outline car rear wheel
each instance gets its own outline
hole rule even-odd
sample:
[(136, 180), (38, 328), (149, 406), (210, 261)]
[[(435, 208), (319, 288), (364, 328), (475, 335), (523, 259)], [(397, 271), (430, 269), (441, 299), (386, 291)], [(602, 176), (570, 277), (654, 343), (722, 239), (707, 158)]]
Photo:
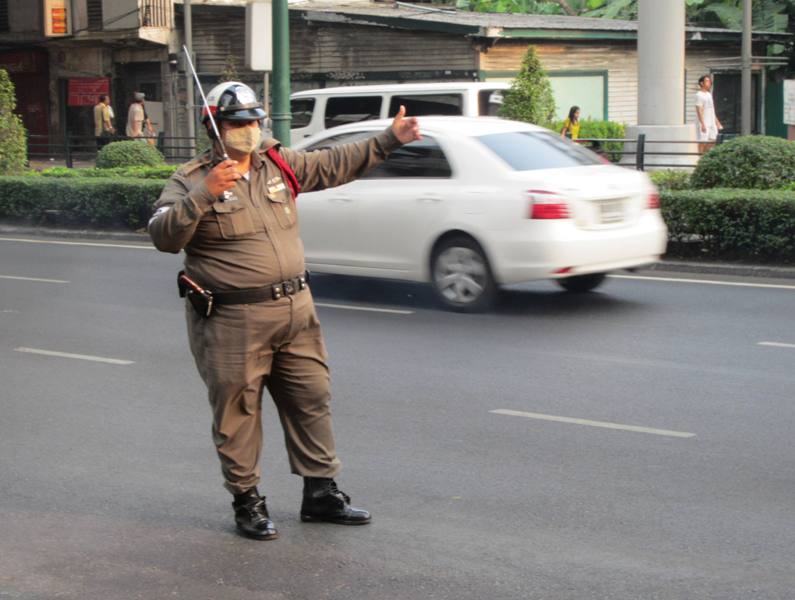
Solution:
[(583, 293), (591, 291), (598, 287), (605, 281), (607, 273), (593, 273), (583, 275), (573, 276), (556, 280), (556, 283), (569, 292), (574, 293)]
[(441, 242), (434, 251), (431, 264), (432, 284), (437, 297), (444, 306), (453, 310), (465, 312), (474, 312), (486, 309), (493, 301), (496, 294), (496, 286), (488, 262), (482, 249), (473, 239), (461, 236), (447, 239)]

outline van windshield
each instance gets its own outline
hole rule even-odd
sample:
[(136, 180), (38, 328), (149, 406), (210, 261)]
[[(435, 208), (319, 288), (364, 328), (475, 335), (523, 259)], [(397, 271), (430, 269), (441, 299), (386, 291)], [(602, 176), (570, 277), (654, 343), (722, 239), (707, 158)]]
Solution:
[(551, 133), (539, 132), (519, 131), (484, 135), (476, 138), (516, 171), (526, 171), (603, 164), (598, 156), (572, 142)]

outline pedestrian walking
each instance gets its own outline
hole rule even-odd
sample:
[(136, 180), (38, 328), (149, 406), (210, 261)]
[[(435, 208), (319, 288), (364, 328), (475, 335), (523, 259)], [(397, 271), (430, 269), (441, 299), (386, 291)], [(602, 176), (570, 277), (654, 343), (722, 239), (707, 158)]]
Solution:
[[(237, 82), (224, 82), (215, 87), (208, 96), (203, 118), (214, 147), (179, 168), (169, 181), (156, 204), (148, 229), (156, 247), (163, 252), (185, 252), (184, 271), (179, 277), (181, 292), (187, 296), (186, 313), (189, 342), (199, 373), (207, 386), (213, 417), (212, 431), (225, 483), (232, 495), (237, 529), (244, 535), (258, 539), (274, 539), (278, 534), (267, 512), (266, 499), (258, 491), (262, 442), (261, 415), (262, 393), (267, 388), (280, 415), (291, 471), (304, 479), (301, 520), (356, 525), (370, 522), (370, 512), (350, 505), (351, 499), (334, 482), (341, 466), (335, 450), (330, 411), (330, 384), (326, 350), (310, 289), (299, 232), (296, 197), (300, 191), (313, 191), (350, 182), (381, 163), (391, 151), (420, 137), (417, 119), (406, 118), (403, 106), (388, 129), (366, 140), (312, 152), (295, 152), (273, 139), (261, 140), (261, 126), (266, 114), (251, 88)], [(217, 121), (222, 144), (211, 128), (208, 107)]]
[(699, 154), (703, 154), (709, 150), (714, 144), (717, 139), (718, 132), (724, 128), (717, 117), (714, 105), (713, 97), (711, 92), (712, 86), (712, 78), (708, 75), (703, 75), (698, 79), (699, 89), (696, 94), (695, 105), (697, 120), (696, 124), (697, 130), (698, 150)]
[(573, 140), (577, 140), (579, 138), (580, 126), (580, 108), (577, 106), (572, 106), (569, 111), (568, 116), (564, 121), (561, 131), (561, 137), (567, 137)]
[(115, 132), (112, 122), (111, 109), (110, 111), (109, 99), (107, 95), (100, 95), (98, 103), (93, 107), (94, 129), (97, 146), (97, 150), (101, 150), (103, 146), (110, 142), (111, 137)]
[(150, 120), (145, 110), (145, 94), (142, 92), (134, 92), (134, 100), (130, 105), (128, 112), (128, 116), (126, 130), (126, 135), (131, 138), (154, 138), (155, 133)]

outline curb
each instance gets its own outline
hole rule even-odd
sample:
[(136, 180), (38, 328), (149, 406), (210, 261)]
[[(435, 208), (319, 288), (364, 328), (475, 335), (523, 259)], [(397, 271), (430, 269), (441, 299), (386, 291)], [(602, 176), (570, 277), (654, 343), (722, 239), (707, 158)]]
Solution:
[(54, 237), (72, 239), (99, 240), (136, 241), (149, 243), (150, 239), (149, 234), (142, 232), (103, 230), (81, 229), (64, 229), (41, 227), (35, 227), (4, 225), (0, 224), (0, 234), (7, 235), (18, 235), (40, 237)]
[(729, 263), (712, 263), (666, 260), (642, 268), (642, 270), (653, 271), (703, 274), (726, 275), (744, 277), (789, 279), (795, 279), (795, 267), (782, 267), (771, 265), (764, 265)]
[[(719, 263), (673, 260), (663, 260), (663, 261), (639, 268), (637, 271), (650, 271), (707, 274), (762, 278), (795, 279), (795, 267), (783, 267), (772, 265), (764, 265), (729, 263)], [(55, 237), (72, 239), (132, 241), (150, 244), (149, 234), (142, 232), (118, 231), (82, 229), (58, 229), (54, 228), (5, 225), (0, 224), (0, 235), (18, 235), (42, 237)]]

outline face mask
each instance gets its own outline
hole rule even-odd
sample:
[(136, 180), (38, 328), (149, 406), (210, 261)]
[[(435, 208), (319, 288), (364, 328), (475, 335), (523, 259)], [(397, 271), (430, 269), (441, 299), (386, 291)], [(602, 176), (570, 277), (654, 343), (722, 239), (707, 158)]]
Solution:
[(243, 154), (250, 154), (258, 147), (261, 140), (261, 132), (259, 127), (244, 126), (238, 128), (227, 130), (224, 137), (224, 142), (226, 146), (234, 150)]

